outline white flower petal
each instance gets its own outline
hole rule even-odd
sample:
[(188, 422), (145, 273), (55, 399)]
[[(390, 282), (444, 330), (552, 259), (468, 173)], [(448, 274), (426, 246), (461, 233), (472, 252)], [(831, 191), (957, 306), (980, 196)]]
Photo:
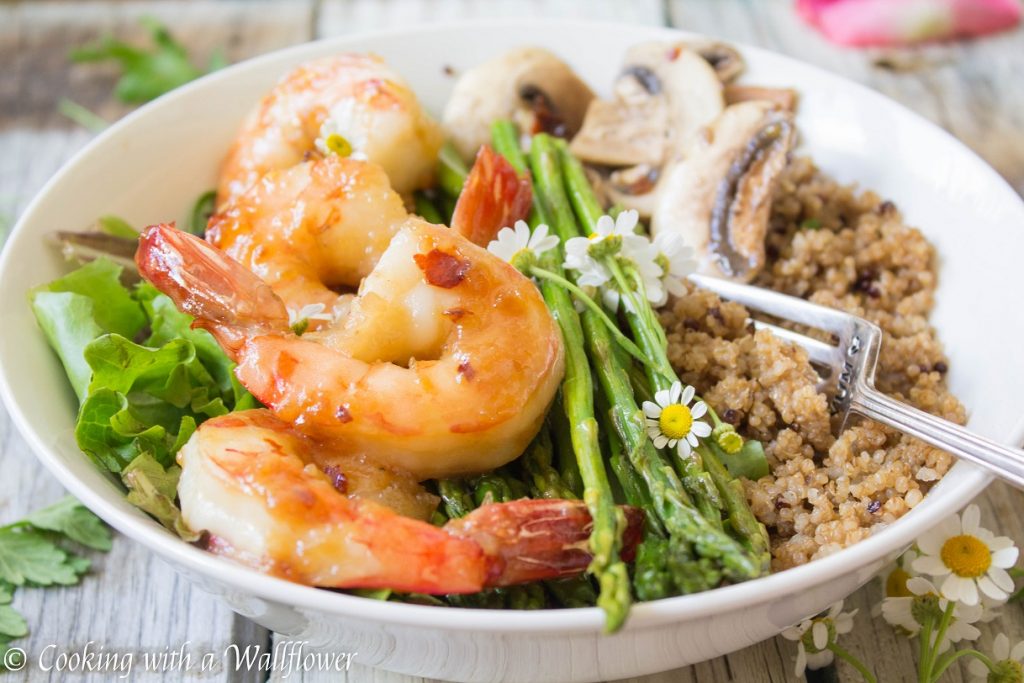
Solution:
[(664, 448), (668, 442), (668, 438), (663, 434), (659, 433), (658, 436), (653, 439), (654, 446), (659, 449)]
[(691, 414), (693, 418), (698, 419), (702, 417), (706, 414), (708, 409), (706, 403), (703, 401), (698, 401), (691, 409)]
[(615, 222), (610, 215), (602, 215), (596, 223), (594, 232), (601, 238), (611, 235), (615, 229)]
[(992, 652), (996, 660), (1004, 660), (1008, 658), (1010, 654), (1010, 650), (1009, 639), (1005, 633), (999, 633), (994, 637), (992, 648)]
[(961, 528), (963, 533), (973, 535), (977, 535), (980, 525), (980, 509), (975, 503), (967, 507), (964, 511), (961, 520)]
[(1024, 641), (1015, 644), (1009, 654), (1009, 658), (1015, 661), (1019, 662), (1024, 659)]
[(644, 401), (642, 405), (642, 410), (647, 417), (655, 420), (659, 418), (662, 411), (662, 407), (655, 403), (650, 401)]
[(678, 453), (681, 458), (687, 459), (691, 457), (692, 453), (692, 448), (688, 440), (684, 439), (679, 441), (678, 448)]
[(942, 576), (950, 573), (950, 569), (937, 557), (928, 555), (924, 555), (915, 559), (912, 564), (912, 568), (917, 572), (929, 574), (935, 576)]
[(987, 575), (993, 582), (997, 586), (1004, 591), (1013, 591), (1014, 587), (1013, 579), (1010, 576), (1004, 569), (997, 567), (990, 567)]
[(663, 408), (673, 403), (670, 392), (670, 390), (663, 389), (656, 392), (654, 396), (656, 403)]
[(687, 385), (683, 391), (679, 401), (685, 405), (688, 405), (693, 398), (695, 394), (695, 388), (691, 385)]
[(992, 555), (991, 561), (993, 566), (1000, 568), (1006, 569), (1014, 566), (1018, 558), (1019, 553), (1019, 549), (1015, 547), (1008, 547), (995, 551)]
[(801, 641), (798, 645), (798, 650), (795, 665), (795, 673), (797, 678), (801, 678), (804, 677), (807, 666), (807, 655), (803, 644)]
[(907, 580), (907, 588), (915, 595), (938, 594), (938, 591), (934, 584), (928, 580), (920, 576), (913, 576)]
[(713, 430), (709, 424), (703, 421), (698, 420), (693, 423), (693, 425), (691, 429), (692, 433), (699, 437), (704, 438), (710, 436)]
[(684, 393), (681, 382), (676, 381), (671, 385), (670, 392), (670, 399), (673, 404), (685, 403), (681, 401), (681, 397)]
[(825, 648), (828, 644), (829, 641), (827, 625), (821, 621), (816, 621), (812, 627), (812, 641), (815, 647), (820, 650)]

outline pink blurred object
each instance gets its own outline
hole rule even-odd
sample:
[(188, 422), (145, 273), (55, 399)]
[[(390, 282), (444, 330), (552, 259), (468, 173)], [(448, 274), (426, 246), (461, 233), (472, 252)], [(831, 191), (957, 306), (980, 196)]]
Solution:
[(1016, 25), (1021, 19), (1021, 5), (1019, 0), (797, 0), (797, 11), (809, 23), (817, 27), (830, 41), (851, 46), (884, 45), (902, 45), (940, 39), (976, 36), (1008, 29)]

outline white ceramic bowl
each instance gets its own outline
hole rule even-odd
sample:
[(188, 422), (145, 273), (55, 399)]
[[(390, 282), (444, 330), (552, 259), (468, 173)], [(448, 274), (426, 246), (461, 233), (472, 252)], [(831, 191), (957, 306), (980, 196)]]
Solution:
[[(666, 29), (586, 23), (505, 21), (376, 33), (298, 46), (235, 66), (180, 89), (137, 111), (103, 133), (55, 176), (26, 211), (6, 245), (0, 265), (0, 390), (14, 421), (46, 467), (79, 499), (122, 533), (143, 544), (236, 611), (288, 636), (358, 652), (357, 662), (406, 673), (459, 680), (588, 681), (644, 674), (703, 660), (755, 643), (852, 592), (922, 532), (968, 502), (990, 479), (985, 473), (959, 463), (919, 507), (888, 529), (839, 554), (764, 579), (699, 594), (636, 605), (626, 628), (613, 636), (601, 635), (602, 615), (597, 609), (519, 612), (448, 609), (372, 601), (293, 584), (248, 570), (184, 543), (124, 501), (121, 490), (77, 450), (72, 435), (76, 403), (63, 371), (32, 318), (24, 293), (30, 287), (61, 275), (68, 267), (43, 238), (55, 229), (83, 227), (101, 214), (118, 214), (137, 226), (183, 217), (195, 196), (213, 185), (217, 167), (245, 112), (288, 69), (304, 60), (349, 49), (380, 53), (412, 83), (429, 108), (438, 113), (453, 85), (443, 67), (464, 69), (513, 46), (527, 43), (547, 46), (565, 57), (594, 88), (607, 89), (626, 47), (643, 40), (680, 38), (682, 34)], [(872, 91), (797, 61), (754, 48), (743, 48), (750, 83), (796, 87), (801, 93), (799, 125), (804, 147), (824, 169), (845, 181), (857, 181), (896, 201), (908, 220), (926, 232), (942, 256), (941, 281), (933, 321), (952, 359), (949, 381), (972, 413), (970, 428), (1010, 444), (1024, 438), (1018, 387), (1024, 386), (1024, 366), (1006, 350), (1024, 335), (1017, 294), (1024, 290), (1024, 203), (1000, 177), (960, 143), (926, 121)]]

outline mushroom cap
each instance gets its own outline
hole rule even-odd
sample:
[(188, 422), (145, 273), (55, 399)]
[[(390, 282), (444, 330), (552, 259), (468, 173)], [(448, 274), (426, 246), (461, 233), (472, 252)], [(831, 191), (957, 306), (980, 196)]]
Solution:
[(675, 231), (697, 252), (700, 272), (750, 281), (765, 263), (765, 243), (772, 200), (778, 178), (785, 166), (795, 138), (792, 113), (766, 101), (747, 101), (728, 107), (703, 134), (693, 138), (683, 159), (666, 172), (653, 215), (652, 232)]
[(554, 118), (563, 129), (559, 132), (570, 137), (578, 131), (594, 94), (566, 63), (550, 51), (535, 47), (516, 48), (466, 71), (458, 80), (443, 113), (443, 127), (462, 157), (469, 158), (475, 155), (480, 146), (489, 141), (491, 122), (501, 119), (512, 119), (532, 126), (524, 132), (538, 132)]
[[(637, 211), (643, 216), (651, 216), (663, 171), (679, 153), (686, 141), (716, 118), (724, 108), (723, 88), (718, 76), (708, 61), (684, 44), (656, 41), (635, 45), (627, 52), (611, 100), (594, 100), (590, 105), (582, 128), (571, 144), (572, 152), (585, 162), (602, 166), (627, 167), (611, 174), (605, 187), (608, 197), (615, 203)], [(619, 182), (623, 178), (643, 178), (645, 182)]]

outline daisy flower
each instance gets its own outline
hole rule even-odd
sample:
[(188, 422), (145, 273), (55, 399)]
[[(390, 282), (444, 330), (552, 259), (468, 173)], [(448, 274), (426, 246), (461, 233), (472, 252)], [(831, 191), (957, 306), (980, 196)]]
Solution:
[(686, 244), (684, 239), (676, 233), (662, 232), (655, 237), (652, 245), (656, 254), (656, 262), (662, 270), (661, 281), (662, 287), (668, 295), (681, 296), (687, 291), (682, 281), (697, 270), (697, 265), (694, 249)]
[(636, 234), (635, 230), (638, 220), (638, 213), (634, 211), (623, 211), (614, 219), (607, 215), (601, 216), (595, 225), (595, 229), (589, 236), (572, 238), (565, 242), (565, 268), (578, 271), (581, 275), (576, 279), (579, 286), (600, 286), (611, 280), (611, 272), (598, 260), (604, 256), (615, 255), (622, 251), (629, 252), (642, 248), (643, 243), (647, 242), (646, 238)]
[(713, 429), (705, 422), (699, 419), (707, 413), (707, 405), (701, 400), (691, 407), (689, 404), (695, 396), (695, 389), (691, 386), (685, 386), (677, 380), (669, 389), (658, 391), (655, 395), (655, 402), (645, 401), (642, 408), (646, 418), (648, 434), (656, 448), (673, 448), (677, 446), (681, 457), (689, 457), (693, 448), (699, 445), (698, 439), (708, 437)]
[[(939, 595), (938, 589), (924, 577), (912, 577), (906, 580), (905, 586), (910, 595), (906, 596), (885, 597), (882, 604), (882, 616), (890, 624), (909, 637), (914, 637), (920, 633), (923, 623), (929, 616), (936, 625), (949, 605), (949, 601)], [(940, 654), (949, 649), (951, 643), (975, 640), (980, 636), (980, 632), (973, 624), (979, 620), (982, 614), (981, 606), (956, 603), (951, 620), (942, 640), (935, 649)]]
[(1009, 537), (999, 537), (979, 526), (980, 510), (976, 504), (966, 508), (962, 516), (953, 515), (925, 534), (916, 542), (922, 555), (913, 562), (914, 570), (937, 578), (943, 577), (939, 591), (943, 597), (969, 605), (978, 605), (979, 591), (996, 600), (1006, 600), (1014, 588), (1013, 580), (1006, 570), (1015, 564), (1019, 552)]
[(798, 624), (785, 630), (780, 634), (786, 639), (797, 642), (798, 648), (795, 671), (797, 677), (803, 677), (807, 668), (820, 669), (832, 663), (835, 655), (828, 647), (835, 643), (838, 636), (850, 632), (853, 627), (853, 619), (858, 610), (842, 613), (843, 601), (839, 601), (830, 607), (826, 614), (803, 620)]
[(288, 324), (296, 333), (301, 335), (306, 329), (312, 320), (333, 321), (333, 316), (329, 313), (325, 313), (326, 307), (324, 303), (310, 303), (297, 310), (288, 306)]
[(973, 658), (968, 666), (968, 670), (972, 677), (970, 683), (1009, 683), (1024, 680), (1024, 642), (1018, 642), (1011, 648), (1009, 639), (1005, 634), (999, 633), (993, 641), (992, 651), (994, 668), (991, 670), (980, 660)]
[(487, 250), (512, 265), (525, 274), (529, 275), (528, 270), (536, 262), (536, 257), (557, 246), (559, 242), (558, 236), (549, 235), (549, 227), (545, 224), (540, 224), (531, 232), (525, 221), (520, 220), (515, 223), (514, 228), (504, 227), (497, 233), (497, 237), (488, 244)]

